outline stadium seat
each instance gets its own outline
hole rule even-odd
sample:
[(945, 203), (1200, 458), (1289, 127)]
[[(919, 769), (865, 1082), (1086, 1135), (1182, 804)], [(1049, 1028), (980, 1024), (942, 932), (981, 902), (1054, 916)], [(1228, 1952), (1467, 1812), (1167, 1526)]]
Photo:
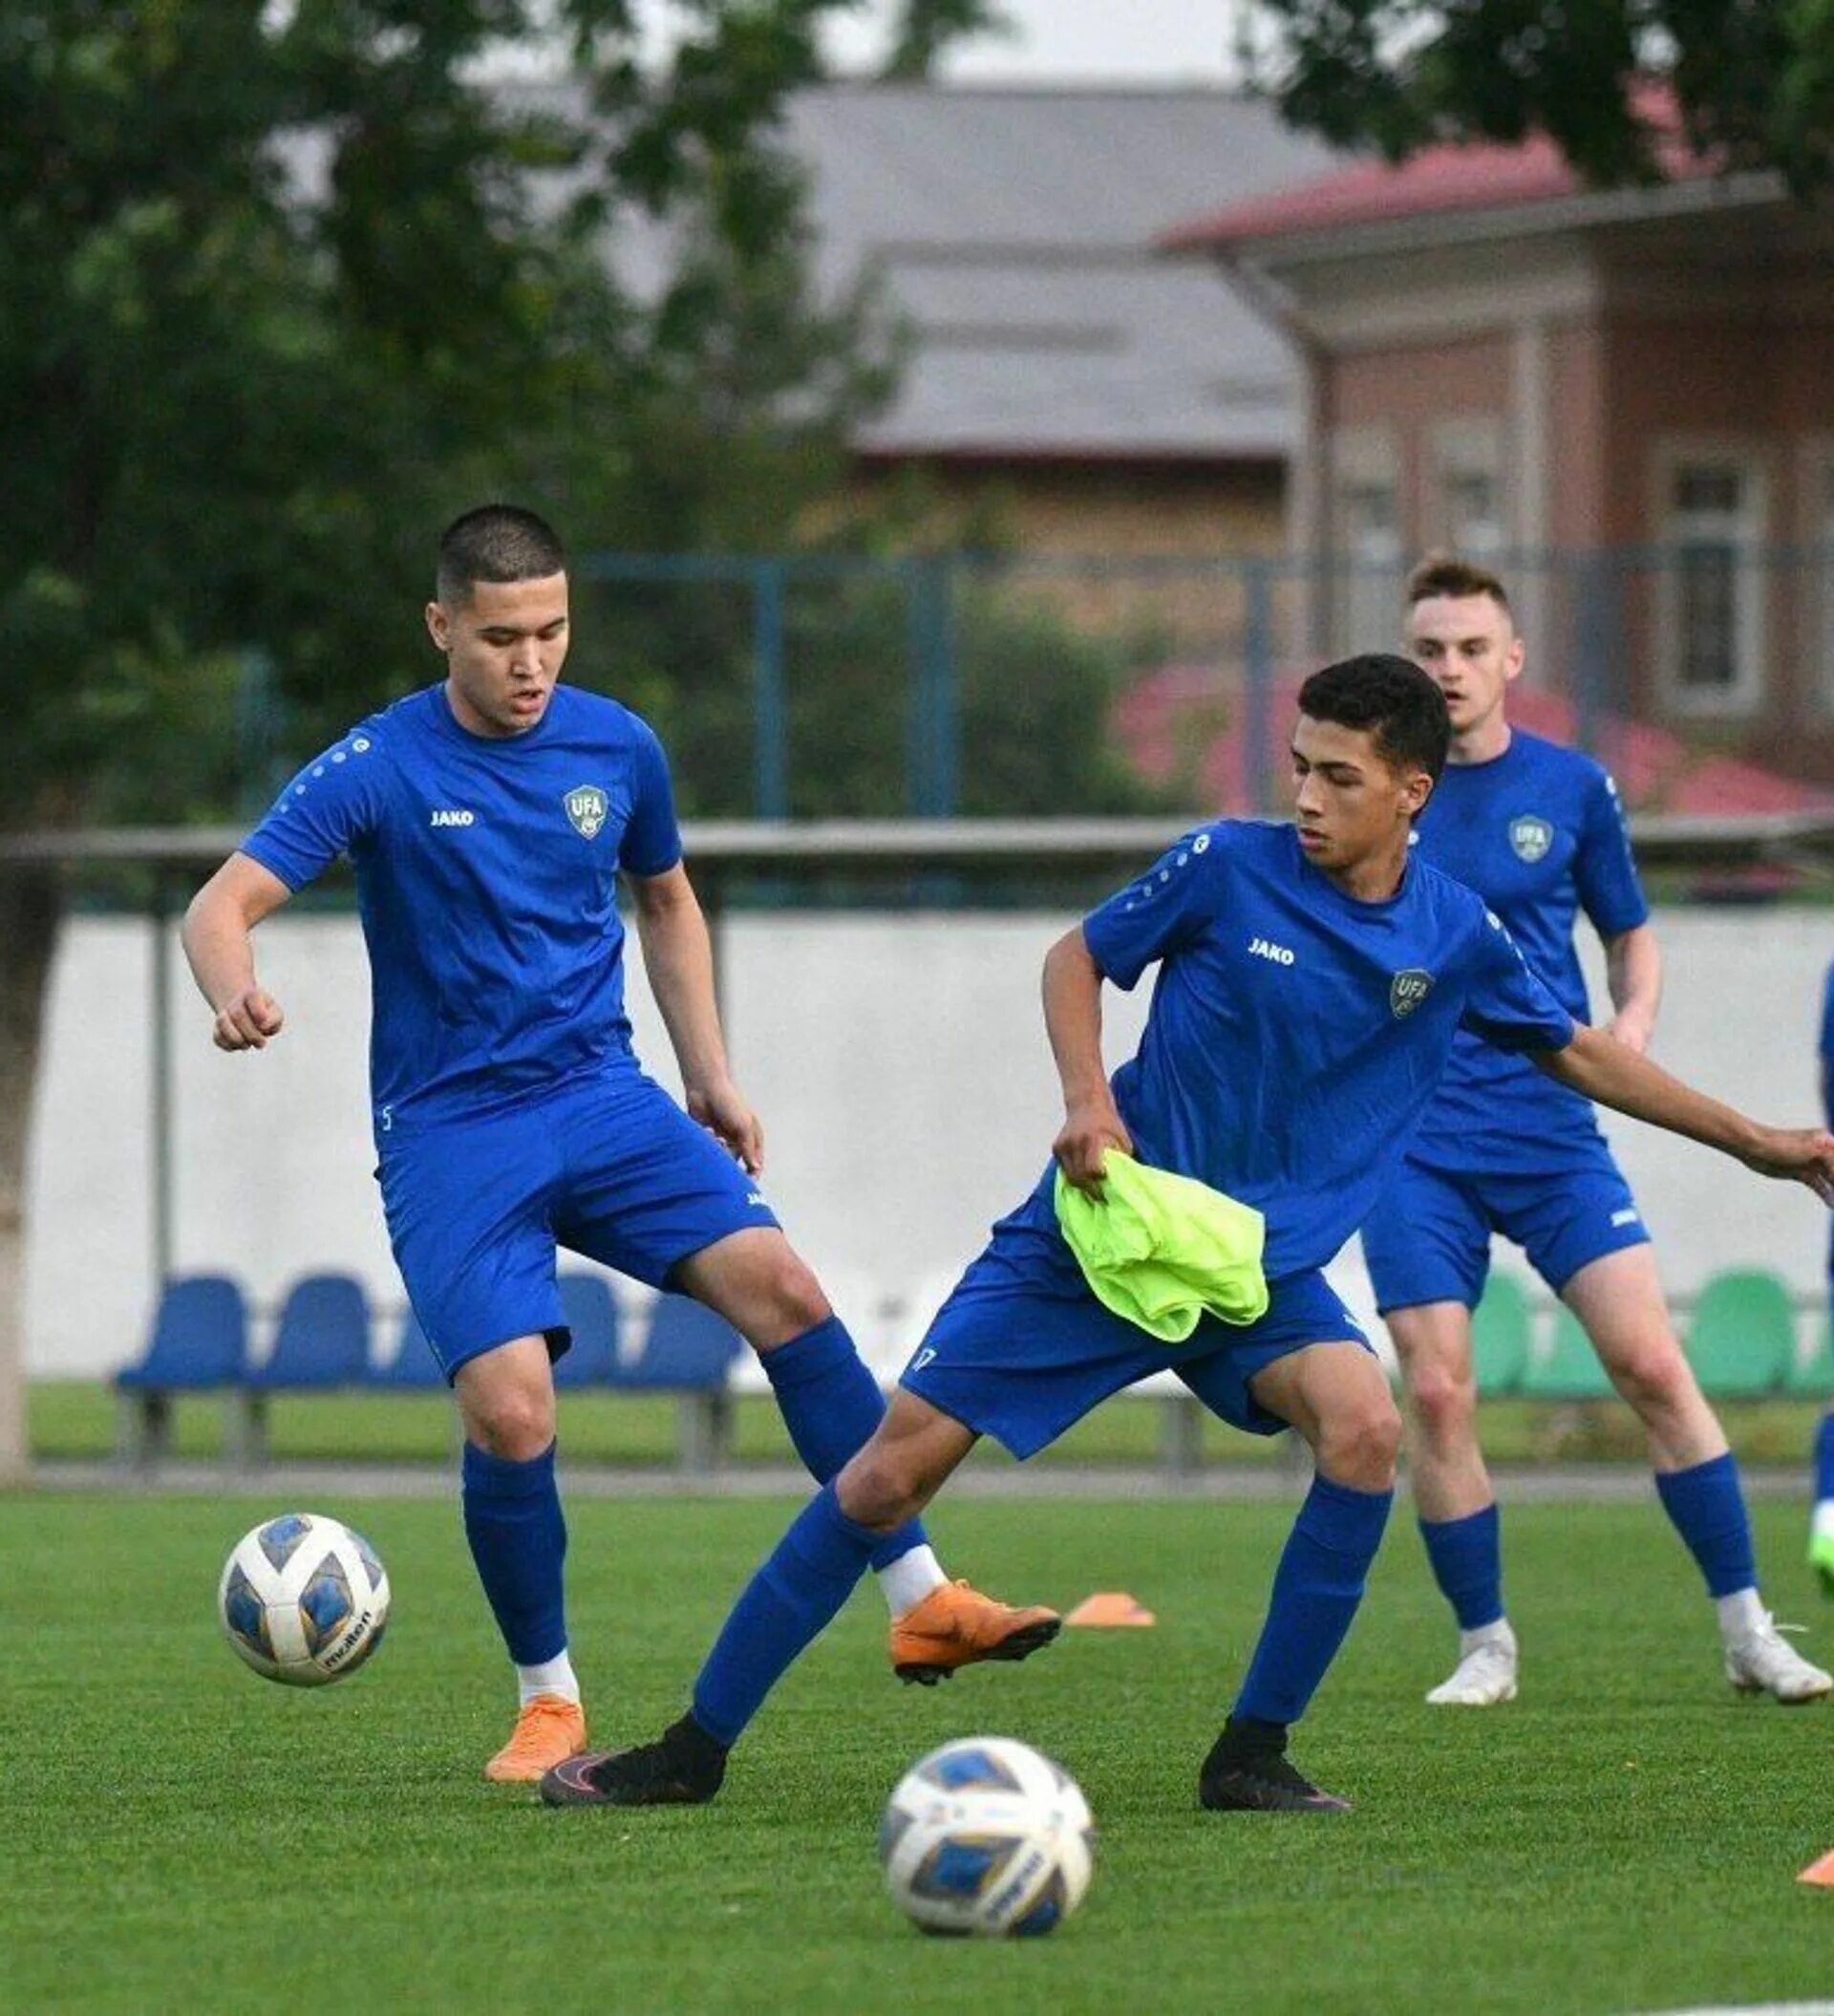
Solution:
[(693, 1469), (715, 1467), (730, 1449), (732, 1408), (728, 1382), (733, 1362), (746, 1348), (742, 1339), (721, 1317), (691, 1298), (666, 1292), (655, 1300), (642, 1352), (633, 1362), (617, 1367), (615, 1383), (629, 1390), (673, 1390), (679, 1397), (679, 1448), (682, 1467)]
[(577, 1272), (561, 1273), (557, 1282), (565, 1321), (573, 1336), (570, 1349), (554, 1363), (555, 1386), (565, 1388), (603, 1384), (617, 1378), (617, 1309), (609, 1285), (603, 1276)]
[(122, 1460), (145, 1466), (162, 1456), (169, 1447), (172, 1400), (183, 1392), (218, 1392), (226, 1396), (225, 1436), (239, 1454), (244, 1418), (241, 1403), (247, 1372), (247, 1313), (243, 1292), (235, 1280), (216, 1274), (168, 1279), (162, 1290), (146, 1350), (139, 1361), (117, 1373), (118, 1446)]
[(1524, 1368), (1519, 1391), (1525, 1397), (1561, 1402), (1586, 1401), (1611, 1397), (1615, 1392), (1577, 1317), (1563, 1303), (1557, 1309), (1551, 1340), (1543, 1353), (1531, 1355)]
[(1782, 1385), (1783, 1392), (1790, 1397), (1825, 1403), (1834, 1400), (1834, 1334), (1825, 1314), (1816, 1329), (1812, 1348), (1807, 1358), (1799, 1362), (1793, 1355), (1786, 1368)]
[(1791, 1292), (1777, 1275), (1759, 1269), (1731, 1269), (1710, 1277), (1695, 1301), (1686, 1334), (1685, 1350), (1704, 1393), (1716, 1399), (1759, 1398), (1780, 1388), (1795, 1357), (1795, 1312)]
[(1532, 1324), (1527, 1295), (1516, 1276), (1492, 1270), (1472, 1319), (1473, 1362), (1479, 1393), (1485, 1398), (1513, 1393), (1521, 1383), (1529, 1355)]
[(444, 1389), (446, 1382), (411, 1305), (403, 1309), (396, 1346), (387, 1361), (372, 1368), (371, 1384), (397, 1391)]
[(349, 1274), (326, 1273), (304, 1276), (293, 1284), (283, 1302), (270, 1353), (250, 1374), (250, 1384), (259, 1391), (320, 1390), (362, 1383), (369, 1374), (372, 1319), (362, 1284)]

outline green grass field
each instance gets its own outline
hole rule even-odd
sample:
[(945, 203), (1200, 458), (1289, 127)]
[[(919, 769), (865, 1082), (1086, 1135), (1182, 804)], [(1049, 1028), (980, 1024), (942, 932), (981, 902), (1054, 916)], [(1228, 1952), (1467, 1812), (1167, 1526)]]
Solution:
[[(907, 2009), (1631, 2010), (1810, 1997), (1834, 1984), (1834, 1895), (1795, 1884), (1796, 1871), (1834, 1843), (1829, 1710), (1738, 1702), (1719, 1679), (1710, 1613), (1654, 1506), (1523, 1507), (1507, 1514), (1511, 1604), (1527, 1649), (1524, 1699), (1492, 1713), (1427, 1710), (1418, 1696), (1445, 1668), (1452, 1640), (1406, 1519), (1397, 1521), (1358, 1627), (1294, 1748), (1302, 1765), (1359, 1805), (1348, 1817), (1207, 1816), (1195, 1808), (1195, 1771), (1242, 1667), (1289, 1510), (1266, 1505), (967, 1501), (943, 1507), (934, 1528), (949, 1559), (1001, 1594), (1066, 1604), (1096, 1588), (1127, 1588), (1160, 1614), (1156, 1630), (1071, 1634), (1022, 1668), (981, 1668), (931, 1692), (895, 1686), (884, 1663), (882, 1608), (868, 1587), (766, 1707), (711, 1810), (557, 1813), (477, 1775), (506, 1726), (510, 1690), (449, 1501), (327, 1504), (377, 1543), (395, 1584), (390, 1641), (351, 1682), (314, 1694), (275, 1688), (243, 1668), (217, 1634), (212, 1592), (224, 1553), (272, 1503), (45, 1494), (4, 1499), (5, 1771), (0, 1774), (0, 2005), (24, 2010), (250, 2008)], [(922, 1940), (883, 1895), (872, 1841), (882, 1798), (903, 1767), (939, 1740), (986, 1730), (1018, 1735), (1060, 1757), (1083, 1782), (1102, 1832), (1097, 1879), (1084, 1911), (1048, 1941), (1008, 1945)], [(572, 1628), (600, 1742), (641, 1738), (672, 1715), (734, 1591), (790, 1510), (783, 1501), (577, 1502), (572, 1511)], [(1800, 1559), (1800, 1509), (1756, 1508), (1777, 1607), (1816, 1626), (1806, 1644), (1824, 1658), (1834, 1636)]]

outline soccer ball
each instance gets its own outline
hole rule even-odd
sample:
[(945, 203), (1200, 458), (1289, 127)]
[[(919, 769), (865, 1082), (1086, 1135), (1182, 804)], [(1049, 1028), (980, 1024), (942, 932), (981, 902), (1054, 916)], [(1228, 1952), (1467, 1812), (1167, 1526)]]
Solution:
[(1056, 1764), (1015, 1739), (978, 1737), (950, 1742), (915, 1764), (892, 1791), (880, 1826), (879, 1850), (891, 1894), (902, 1909), (927, 1933), (1029, 1936), (1047, 1933), (1077, 1907), (1087, 1890), (1093, 1867), (1093, 1823), (1085, 1797), (1073, 1779)]
[(366, 1540), (334, 1519), (315, 1513), (287, 1513), (259, 1525), (240, 1539), (224, 1566), (219, 1588), (219, 1615), (229, 1642), (242, 1659), (266, 1678), (294, 1686), (317, 1686), (341, 1679), (364, 1662), (381, 1641), (390, 1605), (390, 1583), (378, 1557)]

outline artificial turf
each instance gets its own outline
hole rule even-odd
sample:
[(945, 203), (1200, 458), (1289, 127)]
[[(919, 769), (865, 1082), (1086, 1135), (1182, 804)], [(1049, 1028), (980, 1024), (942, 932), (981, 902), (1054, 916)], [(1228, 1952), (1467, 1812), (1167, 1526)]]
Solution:
[[(478, 1770), (507, 1726), (511, 1691), (450, 1502), (426, 1499), (327, 1503), (380, 1548), (395, 1587), (388, 1642), (350, 1682), (307, 1694), (259, 1681), (217, 1635), (213, 1587), (231, 1542), (279, 1503), (48, 1493), (0, 1498), (5, 1770), (0, 1771), (0, 2005), (22, 2009), (859, 2009), (1630, 2010), (1810, 1998), (1834, 1984), (1834, 1893), (1797, 1885), (1796, 1872), (1834, 1844), (1833, 1710), (1738, 1701), (1723, 1684), (1705, 1598), (1654, 1505), (1509, 1507), (1508, 1592), (1525, 1650), (1523, 1699), (1493, 1712), (1427, 1709), (1419, 1696), (1447, 1668), (1453, 1637), (1405, 1517), (1397, 1520), (1357, 1628), (1292, 1748), (1306, 1771), (1357, 1802), (1348, 1817), (1220, 1816), (1196, 1809), (1195, 1771), (1243, 1667), (1290, 1506), (1215, 1503), (945, 1502), (932, 1524), (949, 1563), (1004, 1596), (1068, 1604), (1095, 1589), (1128, 1589), (1159, 1615), (1155, 1629), (1071, 1633), (1021, 1668), (986, 1667), (929, 1692), (889, 1679), (878, 1597), (867, 1587), (768, 1704), (709, 1810), (548, 1812), (524, 1789), (486, 1787)], [(872, 1844), (882, 1798), (906, 1764), (951, 1735), (1016, 1734), (1061, 1759), (1084, 1784), (1101, 1831), (1098, 1875), (1083, 1911), (1047, 1941), (1011, 1944), (924, 1941), (885, 1898)], [(571, 1616), (597, 1743), (637, 1740), (671, 1719), (733, 1594), (791, 1510), (788, 1501), (577, 1501), (571, 1510)], [(1773, 1501), (1755, 1508), (1773, 1602), (1815, 1626), (1804, 1647), (1825, 1662), (1834, 1633), (1800, 1558), (1801, 1509)]]

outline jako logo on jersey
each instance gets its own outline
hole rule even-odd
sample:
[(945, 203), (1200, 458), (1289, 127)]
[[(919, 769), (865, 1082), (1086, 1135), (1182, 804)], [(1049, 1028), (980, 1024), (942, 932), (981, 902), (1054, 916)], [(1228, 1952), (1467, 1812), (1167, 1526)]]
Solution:
[(430, 825), (434, 827), (469, 827), (475, 824), (475, 813), (468, 809), (434, 809), (431, 814)]
[(1278, 945), (1257, 935), (1250, 938), (1248, 949), (1251, 954), (1285, 966), (1291, 966), (1294, 962), (1294, 954), (1291, 950)]
[(1432, 975), (1421, 969), (1406, 969), (1392, 975), (1389, 1000), (1391, 1012), (1397, 1019), (1407, 1017), (1424, 1000), (1434, 984)]
[(608, 808), (607, 793), (597, 785), (578, 786), (565, 795), (564, 804), (569, 821), (582, 837), (589, 841), (595, 838), (605, 824)]
[(1526, 864), (1533, 865), (1541, 861), (1547, 853), (1552, 842), (1554, 830), (1550, 823), (1535, 815), (1525, 815), (1511, 821), (1507, 829), (1509, 842), (1516, 855)]

